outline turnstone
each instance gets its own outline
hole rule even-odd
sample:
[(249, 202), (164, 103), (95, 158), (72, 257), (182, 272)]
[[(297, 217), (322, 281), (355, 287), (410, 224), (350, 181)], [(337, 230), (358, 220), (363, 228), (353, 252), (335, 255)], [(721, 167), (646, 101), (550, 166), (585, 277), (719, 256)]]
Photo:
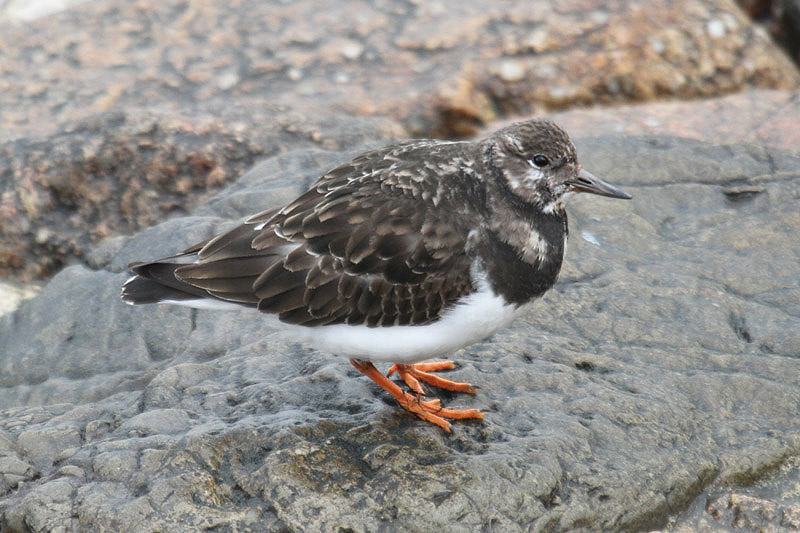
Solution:
[[(481, 411), (443, 408), (437, 398), (430, 399), (420, 382), (447, 390), (475, 393), (473, 385), (443, 379), (432, 372), (454, 367), (451, 361), (422, 362), (483, 340), (506, 325), (555, 284), (564, 256), (568, 228), (564, 202), (573, 191), (626, 199), (631, 196), (580, 168), (573, 143), (562, 129), (548, 120), (529, 120), (511, 125), (478, 142), (411, 140), (364, 153), (323, 175), (310, 189), (284, 207), (255, 214), (235, 228), (168, 258), (129, 265), (134, 276), (123, 285), (122, 299), (129, 304), (168, 303), (201, 308), (230, 309), (248, 308), (276, 316), (298, 338), (320, 349), (348, 357), (354, 366), (391, 394), (405, 409), (449, 431), (448, 419), (483, 418)], [(378, 371), (373, 362), (392, 363), (386, 376)], [(407, 392), (389, 378), (395, 371), (409, 388)]]

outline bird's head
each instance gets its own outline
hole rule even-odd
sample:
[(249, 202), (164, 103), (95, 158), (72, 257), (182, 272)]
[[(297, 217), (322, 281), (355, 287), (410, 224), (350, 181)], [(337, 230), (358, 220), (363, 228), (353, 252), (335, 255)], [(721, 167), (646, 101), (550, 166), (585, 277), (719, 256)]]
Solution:
[(575, 147), (566, 132), (551, 121), (535, 119), (513, 124), (496, 132), (485, 141), (489, 146), (489, 156), (503, 188), (526, 203), (534, 205), (547, 213), (563, 209), (563, 202), (571, 192), (586, 192), (614, 198), (631, 199), (630, 195), (598, 178), (582, 168), (578, 163)]

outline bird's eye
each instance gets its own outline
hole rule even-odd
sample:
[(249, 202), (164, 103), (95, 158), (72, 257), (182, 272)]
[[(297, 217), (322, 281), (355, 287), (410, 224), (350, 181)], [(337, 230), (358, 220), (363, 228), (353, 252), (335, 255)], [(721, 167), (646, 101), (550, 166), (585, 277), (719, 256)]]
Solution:
[(539, 155), (535, 155), (532, 160), (530, 160), (533, 164), (535, 166), (538, 168), (542, 168), (546, 166), (550, 163), (549, 159), (545, 156), (540, 154)]

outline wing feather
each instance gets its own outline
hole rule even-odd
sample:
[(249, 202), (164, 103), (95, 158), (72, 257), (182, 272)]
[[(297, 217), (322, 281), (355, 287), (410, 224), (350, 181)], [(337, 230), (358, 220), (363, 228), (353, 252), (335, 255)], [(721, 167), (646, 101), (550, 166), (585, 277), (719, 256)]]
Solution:
[(366, 324), (371, 326), (424, 324), (436, 320), (451, 303), (474, 290), (470, 270), (473, 260), (467, 249), (468, 233), (479, 220), (475, 210), (436, 208), (430, 203), (434, 193), (419, 190), (420, 183), (431, 184), (403, 168), (404, 152), (418, 145), (408, 143), (364, 154), (324, 175), (315, 185), (284, 208), (255, 214), (240, 226), (187, 250), (184, 255), (196, 257), (194, 262), (173, 265), (168, 259), (133, 268), (138, 273), (146, 271), (170, 290), (257, 306), (262, 311), (277, 314), (282, 321), (310, 326), (335, 323)]

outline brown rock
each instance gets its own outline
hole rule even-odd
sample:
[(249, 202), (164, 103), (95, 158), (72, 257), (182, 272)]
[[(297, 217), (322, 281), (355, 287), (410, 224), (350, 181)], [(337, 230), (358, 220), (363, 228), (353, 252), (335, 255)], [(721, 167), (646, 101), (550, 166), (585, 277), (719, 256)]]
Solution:
[(447, 136), (468, 134), (499, 116), (598, 103), (620, 103), (670, 97), (690, 98), (723, 94), (749, 87), (788, 88), (800, 85), (797, 69), (736, 6), (724, 0), (661, 0), (644, 4), (573, 0), (562, 3), (471, 0), (447, 0), (379, 5), (358, 0), (327, 4), (323, 10), (312, 0), (284, 3), (247, 0), (232, 3), (128, 2), (112, 0), (88, 3), (23, 25), (6, 27), (0, 33), (0, 116), (7, 138), (58, 130), (58, 125), (104, 110), (154, 105), (179, 113), (187, 104), (219, 99), (252, 108), (269, 103), (307, 110), (390, 115), (404, 122), (416, 134)]

